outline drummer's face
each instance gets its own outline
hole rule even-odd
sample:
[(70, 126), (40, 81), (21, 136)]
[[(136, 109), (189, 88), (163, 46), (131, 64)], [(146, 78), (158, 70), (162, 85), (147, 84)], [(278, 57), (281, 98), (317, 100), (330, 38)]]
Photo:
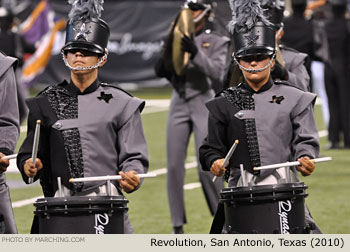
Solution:
[[(68, 62), (70, 66), (75, 67), (86, 67), (93, 66), (98, 62), (99, 58), (97, 54), (95, 53), (84, 50), (69, 50), (66, 56)], [(86, 70), (83, 71), (88, 72), (92, 70), (86, 71), (88, 70)], [(74, 71), (77, 72), (79, 71)]]
[[(265, 84), (268, 80), (270, 76), (270, 72), (272, 67), (274, 64), (273, 62), (268, 68), (262, 71), (258, 72), (248, 72), (242, 69), (242, 73), (243, 73), (245, 79), (247, 80), (248, 84), (252, 84), (252, 85), (261, 87), (261, 85)], [(244, 57), (239, 60), (240, 64), (244, 67), (250, 69), (260, 69), (266, 66), (269, 62), (271, 58), (268, 56), (262, 56), (260, 57)]]

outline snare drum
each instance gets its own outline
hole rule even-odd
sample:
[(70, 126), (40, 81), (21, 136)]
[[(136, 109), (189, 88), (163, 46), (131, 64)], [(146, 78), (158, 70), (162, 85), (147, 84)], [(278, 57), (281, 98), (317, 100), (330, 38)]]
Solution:
[(84, 196), (74, 196), (65, 198), (63, 197), (43, 198), (37, 199), (34, 205), (37, 209), (33, 212), (39, 218), (39, 233), (42, 234), (120, 234), (124, 233), (124, 213), (127, 209), (126, 205), (128, 201), (124, 196), (96, 196), (92, 197)]
[(226, 188), (222, 190), (220, 201), (224, 203), (225, 215), (225, 225), (228, 233), (253, 234), (271, 234), (308, 233), (309, 231), (305, 219), (305, 207), (304, 202), (307, 195), (305, 191), (307, 187), (303, 182), (291, 183), (271, 185)]

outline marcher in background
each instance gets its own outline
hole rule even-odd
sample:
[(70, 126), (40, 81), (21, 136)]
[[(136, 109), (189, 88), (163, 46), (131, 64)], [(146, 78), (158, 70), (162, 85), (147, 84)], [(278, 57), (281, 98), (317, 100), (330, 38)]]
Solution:
[(329, 121), (329, 112), (327, 95), (325, 90), (324, 77), (324, 64), (329, 64), (329, 57), (327, 37), (324, 26), (324, 20), (318, 15), (313, 16), (312, 20), (305, 17), (305, 12), (308, 0), (292, 0), (291, 4), (292, 8), (292, 15), (284, 19), (284, 26), (285, 34), (282, 39), (282, 43), (301, 52), (308, 54), (311, 61), (311, 73), (310, 73), (312, 91), (318, 94), (322, 101), (322, 108), (323, 120), (327, 128)]
[(308, 0), (292, 0), (291, 7), (292, 5), (292, 15), (283, 20), (285, 33), (282, 39), (283, 44), (308, 55), (311, 61), (311, 66), (307, 69), (310, 75), (312, 91), (318, 94), (322, 101), (322, 109), (323, 119), (327, 128), (329, 121), (329, 117), (328, 100), (324, 85), (324, 64), (329, 64), (329, 58), (327, 36), (324, 27), (324, 22), (318, 18), (307, 19), (305, 16), (305, 12)]
[(17, 229), (15, 221), (8, 187), (6, 183), (6, 178), (5, 173), (9, 164), (9, 160), (3, 160), (2, 158), (7, 155), (13, 154), (19, 135), (19, 116), (17, 98), (16, 81), (14, 71), (14, 67), (17, 63), (17, 60), (11, 57), (5, 56), (0, 50), (0, 125), (0, 203), (0, 215), (3, 215), (5, 227), (4, 233), (9, 234), (13, 234), (17, 233)]
[[(205, 102), (213, 98), (215, 94), (214, 89), (219, 90), (222, 88), (214, 85), (222, 85), (229, 43), (229, 39), (215, 34), (206, 29), (205, 25), (212, 6), (205, 1), (189, 1), (185, 3), (184, 9), (190, 9), (193, 17), (195, 29), (194, 33), (189, 36), (184, 36), (181, 41), (181, 47), (183, 51), (190, 53), (190, 59), (187, 67), (182, 74), (177, 74), (172, 66), (169, 69), (167, 62), (171, 61), (172, 51), (165, 50), (156, 66), (156, 72), (158, 76), (167, 78), (171, 83), (174, 88), (172, 94), (167, 123), (167, 187), (173, 233), (183, 233), (183, 225), (187, 223), (184, 201), (184, 192), (185, 162), (187, 149), (191, 133), (194, 132), (195, 142), (195, 147), (197, 155), (199, 179), (211, 214), (215, 213), (219, 198), (219, 193), (223, 186), (223, 180), (220, 179), (214, 183), (212, 180), (213, 176), (209, 173), (202, 170), (198, 160), (198, 149), (207, 133), (207, 126), (208, 112), (204, 105)], [(168, 39), (167, 44), (172, 43), (173, 35), (172, 32)]]
[[(251, 182), (257, 184), (272, 183), (268, 180), (274, 176), (274, 170), (264, 170), (260, 172), (253, 171), (253, 167), (298, 160), (302, 165), (292, 168), (293, 182), (298, 181), (297, 170), (305, 176), (311, 175), (315, 168), (315, 164), (309, 160), (319, 156), (319, 144), (318, 133), (313, 112), (313, 106), (316, 98), (315, 94), (303, 91), (283, 81), (273, 81), (271, 73), (276, 63), (275, 32), (274, 26), (263, 14), (263, 9), (253, 0), (242, 2), (231, 0), (231, 7), (234, 14), (229, 26), (232, 33), (235, 46), (234, 59), (243, 73), (244, 79), (238, 86), (229, 88), (221, 92), (217, 97), (205, 104), (209, 110), (208, 129), (208, 135), (200, 149), (200, 161), (204, 170), (211, 171), (213, 175), (220, 176), (224, 175), (229, 187), (242, 186), (239, 182), (241, 176), (240, 165), (243, 164), (245, 171), (252, 176)], [(223, 167), (224, 158), (236, 139), (240, 141), (230, 160), (227, 168)], [(307, 209), (305, 209), (306, 221), (316, 234), (320, 232), (310, 215)], [(219, 206), (217, 214), (222, 216), (224, 208)], [(221, 232), (223, 222), (221, 222), (216, 230)], [(247, 12), (252, 23), (247, 24)], [(213, 223), (214, 228), (218, 223)]]
[(311, 91), (310, 80), (310, 67), (311, 62), (307, 54), (301, 52), (289, 47), (284, 45), (281, 41), (285, 33), (283, 19), (284, 19), (285, 1), (283, 0), (260, 0), (261, 5), (264, 10), (265, 8), (265, 14), (270, 22), (274, 24), (277, 51), (276, 60), (276, 64), (273, 69), (271, 73), (273, 80), (284, 80), (288, 83), (304, 91)]
[(25, 99), (28, 98), (28, 90), (24, 85), (21, 80), (22, 68), (24, 61), (24, 53), (35, 53), (35, 46), (27, 42), (24, 37), (17, 33), (12, 30), (12, 28), (14, 21), (14, 16), (11, 10), (4, 7), (0, 6), (0, 49), (7, 55), (18, 59), (18, 62), (15, 74), (16, 74), (17, 92), (19, 109), (20, 117), (20, 122), (23, 122), (27, 115), (28, 111), (25, 103)]
[(328, 132), (328, 139), (330, 143), (329, 148), (334, 149), (341, 148), (340, 143), (343, 140), (345, 148), (350, 148), (350, 119), (349, 84), (350, 42), (350, 22), (345, 18), (347, 1), (345, 0), (330, 0), (332, 11), (332, 16), (326, 23), (325, 27), (327, 35), (329, 49), (330, 63), (325, 66), (325, 81), (328, 98), (330, 117)]
[[(104, 181), (100, 181), (84, 183), (70, 183), (68, 179), (73, 178), (114, 175), (120, 174), (123, 179), (118, 182), (112, 181), (111, 195), (121, 195), (122, 191), (130, 193), (138, 189), (142, 182), (137, 174), (146, 173), (148, 169), (148, 152), (140, 114), (146, 103), (113, 86), (100, 82), (98, 78), (98, 70), (106, 63), (108, 53), (107, 48), (110, 32), (107, 23), (100, 18), (102, 7), (100, 2), (92, 1), (76, 4), (70, 1), (73, 5), (67, 26), (66, 41), (62, 49), (63, 61), (70, 70), (71, 76), (70, 82), (65, 80), (60, 84), (49, 86), (27, 102), (29, 108), (28, 129), (27, 136), (20, 149), (17, 160), (17, 165), (25, 182), (28, 183), (29, 178), (40, 179), (45, 198), (58, 196), (58, 190), (57, 177), (61, 177), (64, 197), (75, 196), (106, 195), (107, 189)], [(36, 120), (41, 120), (40, 142), (35, 166), (31, 157)], [(129, 222), (128, 215), (124, 213), (124, 233), (132, 233), (133, 230)], [(31, 232), (38, 232), (36, 224), (38, 220), (36, 215)]]
[[(276, 46), (277, 50), (276, 63), (271, 73), (274, 80), (283, 80), (294, 86), (306, 91), (310, 90), (310, 77), (306, 67), (308, 63), (308, 56), (284, 45), (279, 43), (284, 34), (283, 23), (285, 4), (285, 0), (258, 0), (265, 11), (265, 15), (274, 26), (276, 39)], [(236, 86), (244, 79), (237, 64), (232, 60), (226, 75), (224, 83), (224, 87)]]

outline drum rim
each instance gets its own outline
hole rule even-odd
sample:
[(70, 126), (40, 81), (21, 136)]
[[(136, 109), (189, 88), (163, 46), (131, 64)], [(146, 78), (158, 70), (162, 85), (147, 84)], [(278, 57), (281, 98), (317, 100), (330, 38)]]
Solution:
[(245, 187), (235, 187), (225, 188), (221, 191), (220, 196), (220, 201), (223, 202), (231, 201), (240, 202), (269, 201), (274, 200), (272, 201), (280, 200), (301, 198), (305, 198), (309, 195), (305, 191), (308, 187), (302, 182), (298, 183), (279, 184), (273, 185), (261, 185)]
[(242, 194), (246, 193), (250, 194), (253, 192), (266, 192), (270, 191), (279, 192), (289, 191), (300, 190), (304, 190), (308, 188), (309, 187), (302, 182), (298, 182), (300, 183), (290, 183), (278, 184), (264, 185), (260, 185), (241, 187), (230, 187), (222, 189), (221, 194), (235, 193)]
[(54, 206), (75, 205), (89, 204), (96, 205), (110, 205), (108, 204), (121, 205), (121, 204), (126, 205), (129, 201), (122, 195), (119, 195), (115, 196), (81, 196), (59, 197), (53, 197), (39, 198), (35, 201), (34, 206), (38, 207), (43, 206)]

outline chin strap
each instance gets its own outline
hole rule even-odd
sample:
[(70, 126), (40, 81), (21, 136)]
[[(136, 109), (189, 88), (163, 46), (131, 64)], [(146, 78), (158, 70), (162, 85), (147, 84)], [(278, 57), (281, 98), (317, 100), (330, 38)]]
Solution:
[(101, 58), (96, 64), (92, 66), (84, 67), (78, 66), (80, 67), (74, 67), (70, 66), (64, 54), (64, 52), (61, 52), (62, 57), (65, 64), (71, 71), (83, 71), (88, 70), (95, 69), (101, 66), (102, 63), (107, 59), (108, 53), (105, 53)]
[(211, 10), (211, 6), (209, 4), (204, 6), (206, 6), (206, 7), (204, 11), (196, 18), (193, 20), (195, 22), (193, 23), (197, 23)]
[(237, 59), (234, 54), (232, 55), (234, 60), (237, 65), (238, 63), (239, 68), (247, 72), (252, 73), (261, 72), (265, 70), (269, 67), (270, 67), (275, 57), (276, 53), (276, 51), (275, 51), (272, 56), (270, 60), (263, 68), (255, 69), (250, 69), (245, 67), (241, 65)]

